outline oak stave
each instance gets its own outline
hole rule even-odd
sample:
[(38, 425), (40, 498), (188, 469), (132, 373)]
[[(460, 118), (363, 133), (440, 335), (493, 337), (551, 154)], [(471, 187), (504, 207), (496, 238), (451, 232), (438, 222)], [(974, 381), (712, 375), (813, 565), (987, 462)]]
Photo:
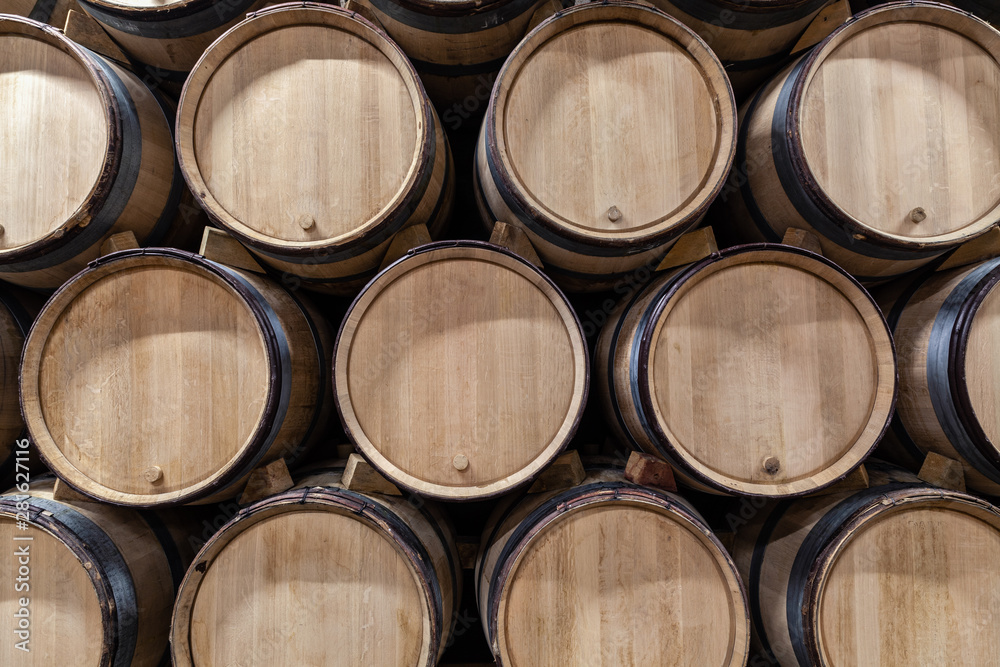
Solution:
[(983, 500), (964, 493), (928, 486), (902, 470), (869, 459), (870, 489), (766, 504), (737, 533), (732, 555), (746, 584), (754, 628), (754, 653), (759, 664), (779, 664), (785, 667), (820, 667), (849, 664), (988, 664), (996, 653), (996, 600), (1000, 592), (996, 555), (1000, 539), (1000, 509)]
[(512, 497), (497, 507), (486, 526), (475, 573), (480, 618), (496, 662), (504, 667), (594, 665), (746, 665), (750, 642), (750, 621), (745, 592), (733, 562), (695, 509), (679, 496), (626, 482), (621, 469), (588, 465), (586, 479), (571, 488)]
[[(345, 489), (341, 483), (343, 465), (332, 464), (309, 471), (293, 489), (258, 502), (243, 510), (205, 544), (184, 578), (175, 609), (170, 638), (175, 666), (211, 665), (227, 661), (291, 667), (308, 664), (355, 665), (436, 665), (452, 635), (461, 597), (462, 573), (450, 523), (432, 504), (417, 498), (361, 493)], [(244, 581), (253, 581), (252, 592), (261, 595), (260, 603), (235, 615), (233, 605), (245, 603)], [(295, 619), (291, 631), (280, 635), (289, 618)]]
[[(788, 227), (810, 230), (819, 238), (824, 254), (864, 283), (881, 283), (920, 268), (954, 248), (989, 231), (1000, 218), (1000, 189), (981, 166), (1000, 159), (1000, 142), (995, 141), (1000, 120), (992, 100), (1000, 84), (1000, 33), (984, 22), (947, 6), (929, 2), (899, 2), (868, 11), (853, 18), (759, 89), (743, 109), (736, 165), (718, 202), (717, 210), (744, 241), (780, 241)], [(938, 68), (941, 62), (955, 62), (956, 69)]]
[(345, 431), (370, 463), (395, 485), (438, 500), (478, 500), (503, 494), (533, 478), (564, 449), (575, 432), (587, 398), (589, 362), (580, 322), (564, 296), (546, 276), (520, 256), (492, 244), (473, 241), (446, 241), (418, 247), (380, 273), (353, 302), (340, 329), (334, 353), (334, 395)]
[[(177, 118), (177, 143), (182, 173), (212, 221), (231, 233), (263, 262), (281, 274), (284, 284), (352, 297), (377, 271), (395, 234), (410, 225), (427, 224), (432, 236), (439, 236), (448, 219), (454, 194), (454, 166), (446, 135), (411, 63), (386, 34), (359, 15), (330, 5), (306, 2), (268, 7), (228, 31), (204, 53), (184, 86)], [(307, 160), (302, 159), (301, 146), (310, 146)], [(240, 106), (244, 113), (232, 115), (232, 106)], [(227, 130), (212, 132), (216, 122)]]
[(167, 233), (174, 220), (183, 182), (176, 167), (167, 108), (137, 77), (116, 64), (68, 40), (57, 29), (26, 19), (6, 15), (0, 18), (0, 40), (10, 76), (4, 76), (5, 123), (0, 128), (0, 141), (6, 160), (1, 162), (0, 221), (5, 232), (0, 239), (0, 278), (22, 286), (46, 290), (56, 288), (98, 256), (101, 243), (116, 232), (132, 231), (141, 245), (154, 245)]
[(38, 317), (26, 342), (21, 371), (21, 403), (28, 430), (44, 461), (60, 477), (82, 493), (105, 502), (138, 507), (208, 503), (232, 497), (240, 491), (253, 469), (282, 457), (292, 466), (324, 433), (333, 409), (327, 372), (332, 344), (331, 330), (312, 305), (263, 276), (212, 262), (192, 253), (165, 247), (122, 251), (103, 257), (55, 293)]
[[(1, 558), (7, 571), (14, 573), (19, 568), (16, 548), (29, 545), (29, 590), (3, 597), (0, 607), (7, 618), (14, 618), (20, 596), (28, 597), (31, 628), (29, 653), (14, 648), (18, 638), (5, 641), (0, 649), (2, 663), (11, 667), (68, 664), (98, 667), (158, 667), (167, 656), (171, 612), (179, 583), (194, 554), (188, 543), (190, 524), (184, 516), (168, 512), (139, 511), (92, 502), (53, 499), (53, 478), (32, 482), (27, 495), (12, 490), (0, 496), (0, 531), (10, 546)], [(16, 530), (17, 513), (28, 514), (28, 530)], [(28, 536), (30, 540), (14, 541)]]
[(476, 150), (475, 197), (483, 221), (489, 228), (498, 220), (523, 228), (549, 272), (561, 287), (575, 292), (609, 289), (624, 277), (656, 266), (674, 242), (697, 224), (722, 188), (734, 156), (736, 135), (735, 102), (721, 63), (694, 32), (654, 7), (626, 2), (584, 4), (563, 10), (540, 24), (514, 49), (501, 71), (489, 102)]
[(603, 328), (595, 347), (595, 387), (608, 423), (622, 444), (668, 460), (680, 482), (708, 493), (777, 497), (802, 495), (822, 489), (845, 477), (869, 455), (888, 426), (896, 393), (895, 356), (891, 336), (877, 305), (862, 287), (834, 263), (805, 250), (773, 243), (732, 247), (699, 262), (665, 272), (621, 304)]

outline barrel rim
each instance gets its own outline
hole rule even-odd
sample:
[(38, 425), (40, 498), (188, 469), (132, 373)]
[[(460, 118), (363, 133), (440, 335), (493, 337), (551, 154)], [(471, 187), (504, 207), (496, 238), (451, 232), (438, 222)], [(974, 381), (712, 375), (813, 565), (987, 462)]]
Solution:
[[(202, 582), (215, 560), (237, 536), (258, 524), (280, 514), (304, 512), (335, 512), (362, 523), (396, 547), (396, 554), (407, 565), (413, 576), (413, 584), (420, 591), (424, 614), (422, 620), (422, 662), (428, 667), (437, 663), (438, 651), (431, 650), (442, 641), (444, 627), (451, 619), (436, 618), (433, 600), (437, 575), (432, 564), (404, 542), (405, 533), (387, 523), (384, 517), (378, 515), (378, 507), (395, 516), (395, 511), (371, 496), (333, 487), (314, 486), (306, 488), (295, 488), (264, 499), (242, 509), (209, 539), (198, 552), (187, 571), (178, 591), (172, 614), (170, 633), (170, 649), (172, 658), (179, 667), (194, 666), (190, 644), (191, 624), (195, 602)], [(421, 540), (411, 531), (410, 537), (419, 545)], [(439, 583), (436, 591), (440, 598)]]
[[(87, 73), (104, 106), (107, 126), (107, 145), (102, 169), (88, 196), (80, 204), (74, 213), (57, 227), (32, 241), (12, 248), (0, 249), (0, 263), (13, 264), (39, 259), (59, 248), (65, 247), (82, 235), (92, 219), (98, 215), (112, 193), (119, 168), (124, 158), (124, 111), (113, 93), (112, 85), (105, 71), (93, 61), (102, 57), (64, 36), (61, 31), (47, 24), (20, 16), (0, 14), (0, 36), (17, 35), (42, 42), (67, 54)], [(10, 33), (7, 29), (10, 23), (20, 24), (22, 30)]]
[[(544, 272), (513, 251), (491, 243), (471, 240), (449, 240), (429, 243), (412, 249), (380, 271), (361, 291), (350, 305), (338, 331), (333, 354), (334, 401), (346, 433), (361, 455), (384, 476), (398, 486), (414, 494), (442, 501), (460, 501), (483, 500), (503, 495), (533, 479), (566, 448), (578, 429), (587, 400), (590, 382), (590, 362), (585, 336), (578, 316), (561, 290)], [(351, 316), (374, 288), (381, 290), (383, 277), (412, 258), (431, 253), (465, 250), (488, 250), (514, 260), (524, 273), (535, 277), (548, 289), (547, 296), (561, 315), (577, 356), (576, 391), (568, 412), (554, 440), (546, 445), (532, 462), (516, 474), (484, 486), (447, 486), (426, 482), (404, 472), (381, 454), (378, 449), (364, 434), (352, 407), (345, 370), (347, 365), (341, 357), (349, 354), (356, 327)], [(566, 434), (559, 440), (562, 431)]]
[[(640, 408), (646, 415), (655, 415), (657, 410), (653, 397), (654, 386), (648, 363), (650, 352), (658, 337), (654, 335), (658, 329), (668, 305), (686, 283), (700, 274), (702, 270), (724, 259), (750, 253), (767, 252), (787, 253), (815, 261), (843, 279), (844, 285), (838, 286), (816, 273), (817, 280), (823, 280), (835, 288), (857, 309), (859, 303), (868, 305), (871, 309), (867, 317), (859, 311), (859, 316), (873, 335), (873, 327), (882, 326), (876, 332), (884, 333), (883, 352), (888, 358), (879, 359), (879, 343), (872, 334), (872, 347), (876, 365), (876, 380), (871, 414), (858, 439), (828, 470), (845, 459), (855, 459), (848, 467), (821, 484), (816, 484), (811, 476), (791, 482), (760, 484), (741, 482), (734, 486), (726, 483), (723, 475), (711, 476), (704, 470), (690, 466), (693, 456), (684, 456), (685, 451), (670, 437), (659, 419), (647, 419), (659, 453), (697, 483), (702, 484), (715, 491), (744, 496), (760, 496), (772, 498), (791, 498), (806, 495), (830, 486), (844, 479), (859, 466), (874, 450), (890, 425), (899, 390), (896, 350), (892, 335), (878, 305), (866, 289), (852, 276), (826, 257), (799, 247), (773, 243), (755, 243), (729, 247), (683, 269), (672, 278), (669, 288), (657, 298), (650, 311), (649, 326), (643, 330), (636, 355), (639, 361), (636, 383)], [(885, 413), (884, 424), (872, 435), (870, 444), (857, 446), (879, 412)], [(890, 396), (880, 404), (880, 397), (886, 394), (885, 383), (892, 383)], [(880, 366), (891, 364), (892, 374), (879, 373)], [(843, 287), (855, 287), (856, 298), (851, 298)], [(783, 487), (792, 487), (787, 490), (778, 490)]]
[[(788, 148), (792, 172), (801, 185), (804, 193), (821, 212), (853, 238), (866, 240), (880, 246), (898, 250), (924, 252), (949, 249), (960, 243), (979, 237), (995, 227), (1000, 219), (1000, 200), (989, 210), (963, 227), (952, 232), (929, 237), (909, 237), (878, 230), (853, 217), (836, 204), (823, 190), (811, 168), (805, 150), (801, 128), (804, 111), (803, 98), (814, 76), (827, 58), (845, 41), (860, 32), (891, 23), (921, 23), (958, 32), (945, 21), (932, 23), (926, 19), (912, 17), (912, 12), (935, 11), (941, 16), (966, 21), (969, 27), (996, 35), (997, 30), (976, 15), (950, 6), (928, 0), (896, 0), (855, 14), (799, 60), (799, 70), (792, 85), (787, 109), (785, 142)], [(972, 34), (963, 31), (960, 35), (991, 55), (1000, 70), (1000, 48), (991, 49)]]
[[(735, 159), (738, 132), (737, 111), (733, 90), (723, 64), (699, 35), (676, 19), (655, 7), (622, 0), (605, 0), (570, 7), (557, 12), (530, 31), (507, 58), (497, 76), (484, 119), (486, 157), (498, 189), (510, 197), (524, 223), (536, 226), (548, 236), (562, 237), (573, 243), (603, 248), (634, 249), (638, 243), (651, 249), (670, 242), (698, 221), (721, 192)], [(703, 73), (709, 95), (714, 94), (715, 113), (720, 123), (713, 162), (706, 175), (704, 184), (673, 216), (647, 222), (641, 232), (626, 234), (615, 231), (582, 233), (576, 224), (561, 219), (534, 198), (511, 170), (502, 131), (498, 133), (498, 113), (502, 123), (501, 107), (505, 105), (511, 79), (515, 78), (523, 62), (555, 36), (585, 24), (608, 21), (607, 13), (613, 21), (638, 25), (646, 29), (656, 29), (691, 57)], [(585, 19), (575, 20), (571, 17), (581, 12), (589, 14)], [(639, 20), (650, 17), (660, 25), (654, 26)], [(621, 17), (622, 12), (632, 15), (631, 19)], [(674, 221), (663, 227), (668, 220)], [(687, 42), (680, 41), (681, 35)]]
[[(251, 471), (246, 468), (257, 461), (260, 448), (268, 437), (269, 425), (280, 409), (281, 356), (274, 330), (265, 311), (249, 289), (229, 271), (236, 270), (215, 263), (197, 254), (173, 248), (139, 248), (114, 252), (95, 260), (60, 287), (49, 299), (33, 323), (23, 348), (20, 375), (20, 403), (26, 426), (42, 461), (67, 484), (84, 495), (99, 501), (134, 508), (158, 508), (184, 504), (207, 497), (230, 486)], [(50, 332), (68, 306), (90, 286), (119, 271), (136, 267), (135, 261), (143, 258), (172, 260), (176, 266), (187, 265), (224, 287), (248, 310), (256, 323), (269, 368), (267, 395), (254, 430), (237, 449), (237, 453), (219, 470), (201, 482), (185, 489), (163, 493), (139, 494), (117, 491), (96, 482), (68, 461), (49, 431), (42, 409), (43, 402), (38, 382), (43, 352)]]
[[(328, 4), (306, 1), (277, 4), (249, 14), (247, 19), (235, 25), (218, 37), (205, 51), (194, 66), (184, 84), (178, 103), (174, 144), (180, 169), (191, 192), (200, 198), (201, 205), (211, 219), (252, 249), (281, 258), (320, 258), (325, 250), (371, 243), (406, 226), (408, 214), (419, 204), (434, 166), (429, 157), (435, 152), (437, 118), (423, 85), (413, 65), (400, 48), (382, 29), (358, 13)], [(384, 204), (378, 214), (352, 230), (335, 237), (313, 241), (285, 241), (257, 232), (231, 214), (216, 200), (202, 175), (194, 145), (194, 128), (202, 95), (221, 65), (245, 46), (266, 33), (305, 26), (316, 26), (350, 33), (380, 51), (395, 68), (410, 93), (416, 125), (415, 149), (407, 176), (392, 200)], [(279, 16), (283, 22), (259, 32), (256, 24), (263, 19)]]

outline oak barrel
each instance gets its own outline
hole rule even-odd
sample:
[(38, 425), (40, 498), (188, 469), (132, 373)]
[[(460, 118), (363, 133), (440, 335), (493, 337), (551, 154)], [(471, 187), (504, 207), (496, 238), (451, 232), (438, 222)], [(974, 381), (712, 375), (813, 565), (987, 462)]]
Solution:
[(174, 220), (183, 182), (176, 168), (168, 113), (144, 84), (128, 71), (65, 38), (59, 30), (28, 19), (0, 15), (0, 199), (0, 279), (32, 288), (55, 289), (97, 256), (102, 240), (115, 233), (131, 230), (142, 245), (153, 245), (166, 233)]
[(202, 56), (184, 87), (177, 119), (178, 148), (184, 177), (212, 219), (235, 236), (291, 286), (353, 295), (375, 274), (394, 235), (408, 225), (425, 223), (436, 236), (450, 214), (454, 171), (446, 138), (414, 69), (401, 50), (378, 29), (357, 14), (329, 5), (303, 2), (264, 9), (225, 33)]
[(14, 489), (0, 497), (0, 536), (6, 544), (0, 555), (0, 567), (9, 574), (10, 592), (0, 598), (0, 611), (8, 623), (7, 638), (0, 645), (0, 662), (7, 667), (26, 667), (68, 665), (87, 667), (159, 667), (167, 657), (170, 618), (177, 588), (194, 553), (188, 545), (188, 525), (183, 517), (169, 513), (156, 513), (95, 503), (53, 499), (53, 477), (32, 483), (25, 494)]
[(1000, 34), (985, 22), (949, 7), (923, 1), (890, 4), (856, 16), (761, 89), (741, 113), (742, 122), (736, 166), (719, 201), (743, 239), (779, 241), (788, 227), (807, 229), (819, 236), (824, 253), (863, 282), (880, 282), (918, 268), (960, 244), (987, 232), (1000, 218), (1000, 182), (986, 166), (1000, 162), (1000, 62)]
[(929, 451), (963, 462), (967, 487), (983, 493), (1000, 496), (1000, 368), (998, 352), (1000, 345), (1000, 258), (979, 264), (940, 272), (926, 272), (915, 279), (888, 286), (876, 293), (897, 342), (899, 373), (899, 398), (892, 427), (881, 447), (883, 455), (917, 470)]
[(447, 241), (419, 247), (385, 269), (356, 297), (339, 331), (334, 358), (334, 393), (347, 434), (370, 463), (394, 483), (423, 495), (446, 500), (474, 500), (499, 495), (531, 479), (560, 453), (574, 434), (586, 400), (590, 366), (582, 328), (569, 303), (555, 285), (528, 261), (498, 246), (474, 241)]
[(253, 468), (282, 457), (291, 465), (324, 431), (332, 409), (327, 369), (333, 339), (326, 323), (305, 300), (263, 276), (222, 265), (177, 249), (152, 248), (114, 253), (96, 261), (53, 295), (35, 321), (25, 346), (21, 372), (21, 402), (28, 429), (44, 460), (55, 473), (80, 491), (102, 501), (135, 506), (209, 502), (237, 495)]
[(563, 288), (579, 292), (607, 289), (636, 270), (655, 266), (677, 238), (694, 227), (721, 189), (733, 160), (736, 136), (735, 105), (722, 65), (696, 34), (656, 8), (625, 2), (581, 4), (558, 13), (533, 30), (508, 57), (494, 88), (479, 139), (476, 157), (477, 204), (487, 226), (498, 220), (522, 227), (551, 275)]
[(28, 446), (27, 433), (21, 414), (18, 389), (19, 367), (23, 346), (31, 325), (42, 304), (42, 298), (26, 290), (20, 290), (8, 285), (0, 285), (0, 491), (14, 484), (16, 471), (25, 472), (30, 468), (40, 472), (35, 448)]
[(350, 491), (341, 485), (342, 467), (312, 472), (291, 490), (258, 502), (243, 510), (205, 544), (185, 576), (174, 613), (171, 636), (174, 665), (184, 667), (231, 664), (295, 667), (303, 665), (397, 665), (433, 667), (450, 641), (461, 597), (461, 568), (450, 525), (434, 507), (421, 499)]
[(775, 73), (788, 58), (792, 49), (816, 16), (832, 0), (651, 0), (652, 4), (681, 21), (698, 33), (722, 61), (738, 99), (744, 98), (769, 76)]
[(588, 467), (588, 477), (572, 488), (527, 495), (499, 506), (487, 524), (475, 575), (480, 616), (497, 664), (506, 667), (617, 667), (621, 665), (685, 665), (742, 667), (746, 663), (750, 641), (750, 624), (745, 593), (733, 562), (696, 511), (679, 496), (625, 482), (621, 469)]
[(892, 338), (877, 305), (860, 285), (834, 263), (805, 250), (773, 243), (732, 247), (696, 263), (665, 272), (620, 305), (601, 332), (595, 350), (596, 389), (608, 421), (624, 444), (670, 461), (682, 482), (702, 491), (759, 496), (792, 496), (816, 491), (846, 476), (869, 455), (888, 425), (895, 400), (896, 372)]
[(993, 665), (1000, 646), (997, 600), (1000, 596), (1000, 509), (971, 495), (927, 486), (908, 473), (869, 462), (871, 489), (776, 503), (761, 508), (755, 517), (737, 532), (733, 555), (747, 586), (754, 627), (756, 664), (779, 664), (785, 667), (827, 667), (846, 665)]

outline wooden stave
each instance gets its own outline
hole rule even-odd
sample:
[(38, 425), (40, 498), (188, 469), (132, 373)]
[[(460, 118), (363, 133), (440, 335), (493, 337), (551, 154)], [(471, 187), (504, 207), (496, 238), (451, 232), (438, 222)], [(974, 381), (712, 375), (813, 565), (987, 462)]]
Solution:
[[(169, 248), (147, 248), (113, 253), (91, 263), (88, 268), (58, 290), (43, 309), (29, 333), (21, 368), (21, 406), (31, 438), (42, 461), (69, 485), (81, 493), (98, 501), (136, 508), (154, 508), (215, 503), (232, 497), (239, 493), (255, 467), (284, 457), (290, 466), (306, 455), (315, 443), (323, 437), (332, 414), (332, 395), (326, 373), (330, 361), (332, 334), (329, 326), (313, 305), (263, 276), (213, 262), (193, 253)], [(188, 490), (148, 496), (118, 492), (93, 483), (69, 464), (45, 427), (37, 386), (41, 352), (48, 332), (66, 306), (91, 284), (114, 272), (114, 265), (122, 261), (127, 269), (132, 259), (145, 257), (196, 267), (221, 279), (243, 298), (243, 303), (251, 310), (264, 334), (269, 353), (270, 381), (267, 405), (254, 433), (240, 448), (239, 455), (208, 481)], [(294, 357), (302, 356), (302, 365), (314, 369), (316, 381), (315, 399), (301, 380), (301, 374), (282, 371), (281, 346), (286, 346)], [(274, 313), (283, 330), (277, 335), (269, 321), (268, 310)], [(294, 421), (288, 414), (293, 410), (300, 412), (307, 410), (309, 415)], [(283, 385), (291, 389), (283, 409), (280, 405)], [(273, 423), (277, 414), (284, 411), (285, 420), (280, 426)], [(291, 366), (299, 365), (293, 357)]]
[[(980, 219), (977, 229), (962, 236), (956, 232), (939, 236), (950, 238), (929, 243), (878, 232), (843, 213), (825, 194), (811, 173), (802, 147), (798, 112), (806, 82), (828, 53), (833, 53), (843, 37), (849, 37), (858, 26), (874, 22), (892, 22), (887, 16), (895, 12), (941, 10), (958, 17), (974, 19), (966, 27), (986, 24), (970, 14), (964, 14), (938, 2), (922, 0), (908, 3), (897, 2), (859, 14), (838, 28), (809, 52), (789, 65), (757, 91), (740, 109), (741, 124), (735, 165), (715, 210), (727, 218), (736, 234), (745, 242), (780, 242), (783, 232), (792, 227), (811, 231), (819, 240), (825, 255), (843, 267), (863, 284), (874, 285), (901, 277), (933, 262), (959, 245), (987, 233), (997, 223), (985, 224)], [(785, 189), (779, 169), (795, 177), (798, 197), (805, 197), (820, 215), (830, 219), (812, 218), (801, 212)], [(787, 97), (788, 126), (772, 138), (772, 119), (781, 115), (782, 97)], [(761, 193), (770, 199), (765, 207), (782, 220), (774, 224), (761, 209), (759, 197)], [(772, 142), (784, 150), (772, 149)], [(788, 137), (779, 141), (777, 135)]]
[[(749, 655), (750, 620), (745, 587), (736, 570), (736, 565), (694, 506), (681, 496), (625, 481), (623, 469), (614, 465), (593, 462), (586, 464), (587, 477), (576, 486), (530, 494), (526, 493), (511, 494), (495, 507), (484, 528), (474, 574), (477, 604), (485, 636), (498, 665), (504, 665), (497, 628), (499, 610), (504, 586), (495, 584), (497, 574), (506, 581), (520, 555), (530, 548), (532, 540), (564, 512), (575, 509), (583, 511), (588, 505), (599, 508), (610, 503), (629, 502), (651, 505), (671, 512), (696, 529), (707, 542), (715, 546), (724, 569), (732, 572), (738, 599), (745, 612), (745, 638), (736, 638), (732, 666), (744, 665)], [(743, 655), (738, 657), (741, 642)]]
[[(609, 21), (619, 20), (616, 11), (665, 18), (690, 35), (691, 44), (709, 54), (709, 61), (721, 65), (702, 39), (685, 26), (653, 6), (628, 2), (617, 2), (610, 5), (594, 3), (568, 8), (541, 22), (511, 53), (497, 77), (481, 129), (475, 153), (474, 196), (482, 222), (490, 229), (497, 220), (518, 226), (526, 233), (545, 265), (545, 269), (563, 289), (576, 292), (602, 291), (611, 289), (623, 278), (655, 267), (677, 239), (697, 226), (725, 185), (726, 176), (735, 156), (736, 123), (730, 136), (724, 124), (720, 132), (720, 150), (715, 163), (727, 165), (718, 175), (717, 183), (710, 180), (700, 191), (702, 204), (683, 219), (660, 225), (655, 231), (627, 238), (608, 238), (583, 234), (563, 227), (538, 210), (510, 175), (510, 166), (503, 160), (497, 138), (496, 112), (504, 103), (498, 94), (507, 79), (514, 76), (528, 48), (542, 48), (546, 41), (564, 30), (559, 24), (566, 23), (566, 31), (588, 21), (586, 15), (576, 16), (581, 12), (607, 12)], [(727, 78), (723, 72), (721, 94), (735, 110), (735, 104)], [(726, 123), (736, 119), (727, 117), (720, 111)], [(589, 22), (599, 22), (597, 16)]]
[[(188, 540), (193, 525), (187, 516), (169, 511), (144, 511), (81, 500), (57, 500), (53, 498), (54, 477), (47, 476), (31, 482), (28, 495), (11, 488), (0, 496), (0, 515), (12, 520), (18, 512), (18, 503), (26, 500), (31, 504), (29, 524), (36, 530), (42, 530), (64, 543), (80, 561), (81, 568), (85, 562), (100, 602), (104, 632), (104, 651), (99, 667), (159, 667), (169, 654), (168, 639), (171, 613), (182, 576), (195, 555)], [(76, 532), (82, 527), (100, 540), (91, 544)], [(131, 597), (133, 608), (120, 608), (119, 603)], [(46, 513), (66, 512), (67, 522)]]
[[(244, 508), (206, 542), (191, 563), (180, 586), (171, 624), (170, 641), (173, 663), (178, 666), (193, 665), (190, 647), (185, 639), (190, 631), (190, 622), (198, 585), (215, 557), (224, 549), (226, 539), (237, 535), (261, 515), (266, 519), (287, 508), (293, 511), (297, 505), (311, 505), (334, 508), (343, 513), (350, 513), (403, 546), (411, 556), (415, 574), (422, 578), (426, 593), (437, 589), (441, 610), (430, 642), (437, 645), (436, 651), (428, 650), (427, 667), (435, 665), (452, 639), (462, 594), (462, 570), (450, 521), (436, 506), (419, 498), (350, 491), (343, 487), (341, 480), (344, 470), (343, 462), (325, 462), (312, 467), (298, 476), (293, 489), (267, 498)], [(386, 521), (386, 516), (392, 516), (412, 533), (396, 530)], [(432, 557), (427, 563), (419, 559), (420, 548)], [(406, 543), (414, 538), (418, 541), (416, 545)], [(433, 606), (428, 598), (426, 612)]]
[[(876, 296), (901, 351), (899, 356), (900, 396), (890, 430), (879, 446), (879, 453), (896, 463), (918, 471), (927, 453), (932, 452), (962, 462), (967, 486), (977, 492), (994, 496), (1000, 495), (1000, 452), (983, 431), (970, 402), (964, 369), (968, 339), (976, 313), (984, 298), (1000, 279), (1000, 260), (994, 260), (941, 272), (925, 271), (911, 280), (898, 281), (879, 290)], [(944, 337), (947, 356), (930, 359), (928, 346)], [(942, 425), (938, 416), (942, 412), (957, 417), (957, 424)], [(953, 305), (952, 313), (944, 312), (946, 302)], [(931, 380), (927, 371), (933, 367), (936, 377)], [(955, 319), (949, 326), (951, 313)], [(926, 414), (931, 420), (920, 419)], [(963, 300), (961, 292), (968, 292)]]
[[(817, 608), (824, 581), (842, 546), (869, 521), (880, 518), (882, 514), (909, 504), (939, 502), (965, 508), (989, 517), (1000, 530), (1000, 508), (976, 496), (927, 485), (909, 472), (870, 458), (867, 464), (872, 486), (867, 489), (769, 503), (756, 509), (753, 516), (738, 528), (731, 553), (746, 586), (753, 622), (754, 654), (767, 664), (798, 665), (823, 665), (817, 629)], [(800, 568), (793, 572), (791, 565), (805, 559), (800, 556), (811, 540), (816, 557), (805, 572)], [(803, 623), (793, 636), (789, 633), (788, 620), (795, 616)], [(789, 597), (788, 591), (793, 573), (797, 575), (794, 590), (802, 597)], [(782, 533), (780, 540), (769, 541), (779, 529)], [(794, 609), (802, 609), (801, 615), (792, 613)]]
[[(140, 243), (152, 244), (171, 230), (183, 186), (173, 153), (169, 113), (165, 103), (131, 72), (71, 41), (54, 28), (31, 20), (5, 16), (0, 19), (0, 31), (13, 31), (39, 40), (70, 55), (89, 73), (106, 107), (109, 126), (109, 137), (103, 170), (88, 199), (59, 229), (21, 247), (0, 252), (0, 277), (14, 284), (40, 290), (53, 290), (98, 256), (101, 243), (116, 232), (132, 231)], [(141, 162), (122, 172), (123, 160), (132, 155), (141, 155)], [(155, 209), (158, 217), (154, 219), (142, 212), (143, 208)], [(106, 204), (118, 212), (105, 210)], [(171, 174), (166, 180), (161, 173)]]
[[(595, 386), (605, 419), (618, 441), (628, 448), (660, 457), (670, 463), (677, 478), (685, 485), (695, 490), (711, 494), (793, 498), (809, 494), (830, 486), (845, 478), (873, 452), (888, 429), (897, 400), (898, 384), (894, 379), (891, 399), (884, 408), (885, 418), (880, 433), (860, 449), (854, 446), (852, 461), (847, 470), (820, 484), (789, 483), (758, 486), (746, 483), (724, 483), (726, 478), (712, 479), (687, 463), (685, 454), (674, 445), (656, 419), (647, 418), (654, 410), (648, 388), (650, 384), (645, 363), (639, 363), (640, 376), (637, 380), (628, 371), (624, 376), (620, 370), (622, 360), (637, 352), (640, 359), (647, 359), (651, 341), (648, 331), (641, 326), (643, 320), (655, 323), (666, 305), (685, 282), (696, 277), (702, 270), (727, 257), (764, 251), (779, 251), (815, 260), (839, 274), (857, 288), (857, 293), (868, 300), (883, 323), (890, 346), (894, 367), (896, 354), (888, 328), (875, 300), (848, 274), (831, 261), (804, 249), (774, 244), (747, 244), (728, 248), (693, 264), (668, 270), (626, 299), (621, 301), (600, 332), (594, 351)], [(640, 343), (633, 348), (631, 343), (641, 327), (643, 331)], [(779, 491), (770, 487), (790, 486), (794, 488)], [(632, 390), (618, 389), (632, 385)]]
[[(319, 2), (297, 2), (271, 6), (257, 12), (219, 37), (197, 62), (181, 93), (176, 122), (176, 148), (183, 177), (212, 222), (226, 230), (267, 266), (281, 273), (282, 283), (333, 295), (352, 296), (374, 276), (395, 234), (410, 225), (426, 224), (433, 238), (440, 237), (449, 220), (455, 192), (455, 169), (448, 138), (412, 64), (384, 31), (360, 14)], [(375, 36), (369, 42), (384, 52), (412, 82), (422, 100), (420, 114), (425, 133), (417, 160), (420, 165), (397, 204), (375, 225), (369, 220), (347, 240), (336, 243), (293, 244), (277, 241), (246, 228), (214, 201), (200, 173), (193, 147), (193, 119), (201, 94), (212, 75), (200, 72), (212, 68), (213, 49), (229, 48), (227, 55), (247, 42), (228, 43), (239, 38), (235, 34), (252, 20), (306, 9), (314, 16), (330, 14), (356, 24), (359, 37), (363, 31)], [(300, 25), (327, 25), (322, 23), (302, 23)]]

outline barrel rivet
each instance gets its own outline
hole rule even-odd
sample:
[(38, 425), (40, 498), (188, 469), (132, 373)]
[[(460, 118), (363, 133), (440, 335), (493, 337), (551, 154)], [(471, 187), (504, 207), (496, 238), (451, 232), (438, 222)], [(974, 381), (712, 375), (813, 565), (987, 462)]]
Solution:
[(297, 220), (298, 225), (304, 230), (312, 229), (315, 225), (315, 219), (307, 214), (302, 214), (304, 215), (299, 216)]
[(764, 458), (763, 464), (763, 468), (768, 474), (773, 475), (777, 473), (780, 469), (780, 463), (778, 459), (772, 456)]
[(622, 217), (622, 212), (614, 205), (609, 208), (607, 215), (611, 222), (618, 222)]
[(160, 481), (163, 476), (162, 469), (158, 466), (151, 466), (144, 471), (143, 475), (147, 482), (154, 484)]
[(459, 471), (463, 471), (467, 469), (469, 465), (468, 458), (463, 454), (457, 454), (453, 459), (453, 464), (455, 468)]
[(910, 212), (909, 217), (911, 221), (915, 223), (919, 223), (926, 219), (927, 215), (925, 211), (922, 207), (916, 207)]

